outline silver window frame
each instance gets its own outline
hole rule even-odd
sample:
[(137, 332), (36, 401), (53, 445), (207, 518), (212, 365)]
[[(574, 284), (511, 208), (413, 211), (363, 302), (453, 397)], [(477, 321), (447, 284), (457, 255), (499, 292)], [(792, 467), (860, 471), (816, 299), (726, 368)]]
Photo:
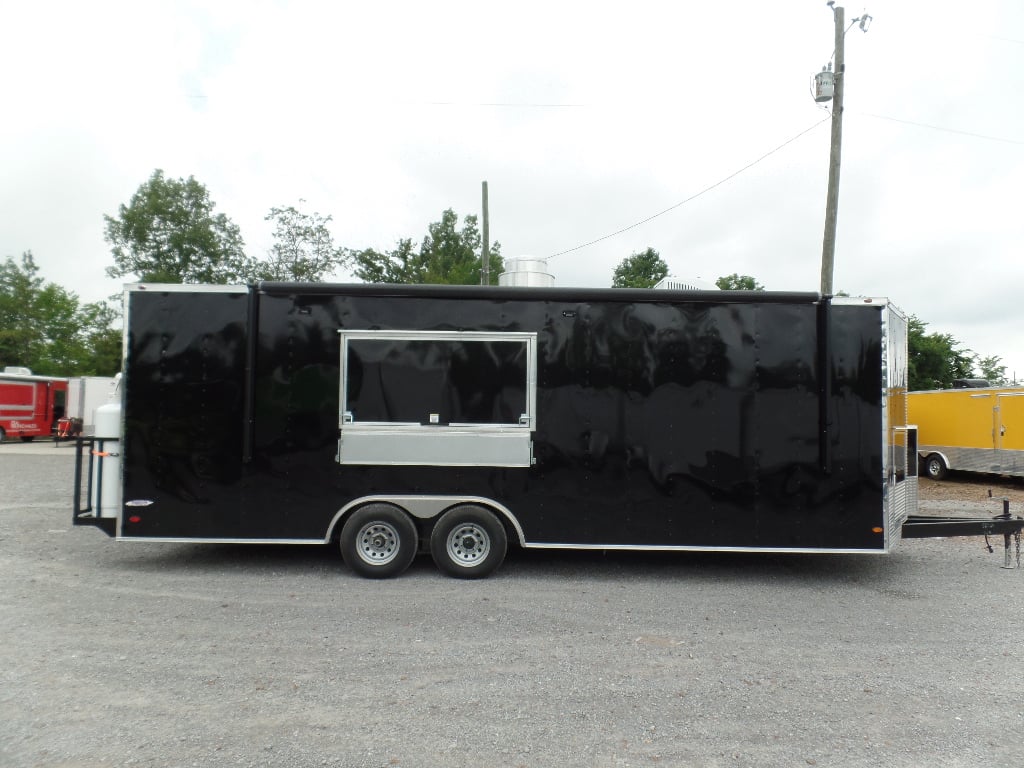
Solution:
[[(338, 462), (342, 464), (373, 465), (481, 466), (527, 467), (533, 464), (531, 437), (536, 428), (537, 334), (530, 332), (353, 330), (340, 329), (339, 435)], [(348, 345), (351, 340), (466, 342), (520, 342), (526, 347), (526, 410), (517, 424), (467, 423), (429, 424), (398, 422), (361, 422), (353, 420), (348, 409)]]

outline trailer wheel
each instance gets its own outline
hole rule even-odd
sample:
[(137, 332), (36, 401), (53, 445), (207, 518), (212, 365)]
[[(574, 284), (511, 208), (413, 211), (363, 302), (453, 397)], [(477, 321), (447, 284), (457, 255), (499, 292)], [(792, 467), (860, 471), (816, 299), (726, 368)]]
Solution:
[(458, 578), (471, 579), (486, 577), (495, 571), (503, 561), (507, 550), (507, 537), (503, 526), (493, 512), (481, 506), (467, 504), (454, 507), (441, 516), (433, 530), (430, 541), (431, 554), (438, 568), (447, 575)]
[(925, 460), (925, 475), (931, 479), (937, 481), (944, 479), (948, 473), (948, 468), (940, 455), (934, 453), (928, 455)]
[(415, 525), (408, 515), (398, 507), (388, 504), (370, 504), (356, 511), (346, 522), (342, 530), (339, 543), (342, 556), (347, 565), (358, 575), (369, 578), (389, 578), (399, 575), (409, 567), (417, 552), (417, 533)]

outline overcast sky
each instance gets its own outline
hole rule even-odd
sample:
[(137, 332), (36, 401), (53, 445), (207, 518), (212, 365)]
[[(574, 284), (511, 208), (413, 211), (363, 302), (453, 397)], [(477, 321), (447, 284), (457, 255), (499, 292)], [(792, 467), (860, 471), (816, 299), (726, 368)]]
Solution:
[[(834, 16), (823, 0), (700, 2), (357, 2), (0, 2), (0, 258), (31, 250), (45, 277), (92, 301), (120, 292), (120, 284), (103, 273), (112, 262), (103, 225), (158, 167), (171, 178), (196, 176), (221, 211), (240, 226), (250, 255), (264, 255), (270, 244), (269, 208), (292, 205), (331, 216), (336, 242), (354, 248), (391, 249), (400, 237), (419, 241), (447, 207), (462, 216), (481, 213), (481, 181), (488, 180), (491, 240), (500, 241), (503, 256), (545, 256), (559, 286), (608, 286), (617, 262), (650, 246), (660, 252), (675, 276), (712, 279), (733, 273), (750, 274), (771, 290), (818, 291), (830, 138), (829, 113), (811, 98), (811, 78), (833, 56)], [(1009, 374), (1024, 378), (1024, 4), (1017, 0), (878, 0), (845, 8), (848, 23), (865, 12), (873, 18), (866, 34), (855, 25), (845, 37), (847, 71), (840, 198), (834, 287), (854, 295), (884, 296), (977, 354), (1001, 356)], [(614, 237), (605, 236), (671, 209)]]

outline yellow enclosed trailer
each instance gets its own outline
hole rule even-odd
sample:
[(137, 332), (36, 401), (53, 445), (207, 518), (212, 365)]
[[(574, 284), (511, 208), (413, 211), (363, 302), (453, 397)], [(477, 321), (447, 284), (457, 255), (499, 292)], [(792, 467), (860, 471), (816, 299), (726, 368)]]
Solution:
[(937, 480), (944, 478), (949, 470), (956, 470), (1024, 476), (1024, 388), (967, 388), (914, 392), (908, 393), (908, 422), (917, 425), (919, 455), (922, 459), (924, 476)]

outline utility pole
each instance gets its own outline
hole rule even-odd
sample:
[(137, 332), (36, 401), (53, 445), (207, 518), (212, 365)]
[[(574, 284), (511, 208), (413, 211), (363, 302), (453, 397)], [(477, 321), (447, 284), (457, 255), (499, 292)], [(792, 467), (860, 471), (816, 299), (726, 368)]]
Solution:
[(490, 285), (489, 276), (489, 222), (488, 199), (488, 186), (487, 181), (482, 181), (482, 260), (481, 285)]
[(844, 52), (845, 22), (843, 8), (832, 6), (835, 26), (834, 81), (834, 90), (831, 126), (831, 147), (821, 268), (821, 278), (820, 291), (822, 295), (831, 295), (833, 291), (833, 281), (838, 205), (841, 154), (843, 101), (845, 73)]
[[(845, 81), (845, 12), (843, 7), (835, 6), (835, 0), (828, 0), (827, 5), (833, 10), (834, 16), (835, 43), (834, 52), (834, 84), (833, 107), (831, 123), (831, 144), (822, 256), (820, 291), (822, 295), (831, 295), (833, 291), (833, 283), (841, 158), (843, 104)], [(864, 12), (860, 17), (853, 19), (851, 24), (859, 22), (860, 29), (865, 33), (873, 17)]]

